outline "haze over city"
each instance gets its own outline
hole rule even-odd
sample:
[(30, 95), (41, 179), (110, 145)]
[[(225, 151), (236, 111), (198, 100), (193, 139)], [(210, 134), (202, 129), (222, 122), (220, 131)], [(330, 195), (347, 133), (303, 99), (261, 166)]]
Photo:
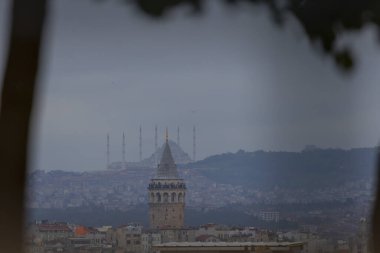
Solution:
[[(35, 126), (34, 150), (32, 168), (47, 170), (104, 170), (106, 134), (111, 134), (111, 160), (121, 160), (121, 135), (125, 131), (127, 142), (127, 161), (138, 161), (138, 129), (141, 124), (143, 128), (143, 157), (149, 156), (154, 150), (154, 125), (159, 125), (159, 144), (163, 143), (164, 128), (168, 126), (171, 139), (175, 140), (177, 126), (181, 127), (181, 142), (184, 150), (190, 154), (192, 149), (192, 126), (197, 125), (197, 158), (201, 159), (210, 155), (227, 152), (235, 152), (239, 149), (251, 150), (301, 150), (305, 145), (312, 144), (323, 147), (368, 147), (376, 145), (379, 139), (380, 119), (378, 112), (380, 103), (376, 97), (380, 92), (376, 79), (380, 78), (376, 67), (380, 62), (380, 49), (375, 43), (376, 37), (371, 27), (357, 35), (346, 35), (354, 41), (355, 52), (360, 56), (357, 69), (349, 78), (338, 71), (330, 59), (322, 57), (299, 32), (301, 28), (291, 18), (284, 29), (277, 28), (264, 8), (246, 8), (226, 9), (220, 5), (210, 3), (210, 8), (200, 15), (190, 15), (187, 8), (178, 9), (159, 22), (143, 16), (130, 6), (114, 1), (52, 1), (53, 13), (49, 20), (47, 49), (44, 55), (45, 61), (41, 102), (37, 111), (39, 124)], [(4, 41), (8, 1), (0, 1), (0, 40)], [(4, 45), (1, 45), (0, 58), (4, 59)]]

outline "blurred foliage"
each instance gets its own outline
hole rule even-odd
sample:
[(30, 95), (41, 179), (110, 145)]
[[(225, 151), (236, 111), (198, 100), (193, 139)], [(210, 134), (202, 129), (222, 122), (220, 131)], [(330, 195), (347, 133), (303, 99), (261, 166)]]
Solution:
[[(366, 24), (372, 24), (380, 30), (380, 1), (372, 0), (268, 0), (223, 0), (223, 2), (230, 6), (235, 6), (241, 3), (257, 4), (267, 6), (273, 19), (277, 25), (284, 25), (286, 15), (291, 15), (298, 20), (304, 30), (306, 36), (314, 45), (321, 45), (321, 51), (331, 57), (342, 70), (349, 71), (354, 68), (355, 58), (352, 49), (348, 47), (340, 48), (336, 45), (339, 39), (346, 31), (361, 30)], [(195, 13), (200, 12), (204, 9), (206, 1), (202, 0), (132, 0), (133, 4), (144, 13), (157, 18), (163, 17), (168, 11), (178, 6), (183, 5), (191, 6)]]

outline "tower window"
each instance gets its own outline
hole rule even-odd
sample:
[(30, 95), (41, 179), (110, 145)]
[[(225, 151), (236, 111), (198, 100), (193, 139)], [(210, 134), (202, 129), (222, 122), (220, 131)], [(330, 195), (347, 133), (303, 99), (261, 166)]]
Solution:
[(157, 192), (156, 195), (156, 200), (159, 204), (161, 201), (161, 194)]
[(171, 194), (171, 202), (176, 202), (176, 193), (174, 192), (172, 193)]
[(163, 195), (163, 201), (164, 203), (168, 203), (169, 201), (169, 195), (166, 191)]

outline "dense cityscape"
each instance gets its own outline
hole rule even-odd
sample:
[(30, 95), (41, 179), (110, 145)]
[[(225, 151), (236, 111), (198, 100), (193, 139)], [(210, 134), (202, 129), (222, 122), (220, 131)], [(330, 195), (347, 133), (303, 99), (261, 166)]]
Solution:
[[(289, 252), (367, 252), (367, 239), (368, 221), (372, 200), (372, 185), (370, 181), (362, 179), (342, 184), (310, 190), (275, 187), (271, 189), (263, 189), (235, 184), (221, 183), (203, 174), (201, 168), (194, 168), (190, 164), (181, 166), (172, 173), (174, 178), (182, 178), (186, 184), (186, 196), (185, 225), (168, 226), (166, 221), (157, 226), (152, 226), (148, 213), (148, 204), (155, 196), (147, 194), (148, 183), (157, 173), (157, 168), (145, 166), (146, 160), (142, 164), (117, 162), (103, 171), (85, 172), (50, 171), (30, 171), (30, 177), (28, 205), (31, 215), (28, 231), (28, 246), (31, 252), (157, 252), (165, 252), (163, 247), (184, 247), (181, 243), (190, 242), (199, 243), (190, 246), (198, 246), (204, 243), (236, 243), (242, 247), (247, 243), (254, 243), (249, 247), (257, 247), (260, 243), (295, 243)], [(174, 158), (189, 160), (187, 155), (175, 142), (169, 141)], [(150, 159), (163, 155), (164, 144)], [(83, 214), (89, 218), (75, 217), (77, 213)], [(150, 190), (158, 187), (149, 186)], [(284, 247), (279, 244), (275, 247)]]

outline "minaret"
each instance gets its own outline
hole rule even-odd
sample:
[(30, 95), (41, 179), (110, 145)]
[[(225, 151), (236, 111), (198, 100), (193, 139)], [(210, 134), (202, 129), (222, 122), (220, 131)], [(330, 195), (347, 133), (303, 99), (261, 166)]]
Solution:
[(107, 145), (106, 150), (107, 148), (106, 153), (106, 169), (109, 169), (110, 167), (110, 138), (108, 132), (107, 134)]
[(126, 147), (125, 134), (123, 131), (122, 144), (122, 169), (125, 169), (126, 167)]
[(142, 160), (142, 128), (140, 124), (139, 133), (139, 159), (141, 163)]
[(184, 214), (185, 200), (186, 186), (183, 179), (180, 178), (178, 173), (176, 164), (174, 162), (168, 141), (168, 131), (166, 128), (164, 150), (161, 159), (157, 169), (156, 176), (150, 180), (150, 183), (148, 187), (149, 198), (149, 210), (150, 228), (182, 228), (184, 225)]
[(178, 125), (177, 130), (177, 145), (180, 146), (180, 129)]
[(157, 130), (158, 132), (157, 126), (156, 124), (155, 129), (155, 137), (154, 150), (155, 158), (154, 156), (155, 162), (154, 160), (155, 165), (153, 166), (156, 166), (158, 162), (157, 152), (158, 146), (158, 137)]
[(193, 127), (193, 159), (194, 163), (196, 159), (196, 129), (194, 125)]

